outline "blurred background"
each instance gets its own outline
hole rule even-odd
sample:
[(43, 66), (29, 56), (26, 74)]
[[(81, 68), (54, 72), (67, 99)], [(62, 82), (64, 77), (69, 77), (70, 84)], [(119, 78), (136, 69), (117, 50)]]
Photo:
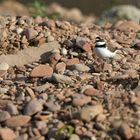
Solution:
[(57, 19), (57, 18), (75, 21), (80, 22), (85, 20), (89, 20), (96, 21), (96, 22), (101, 23), (104, 21), (109, 21), (114, 22), (119, 19), (125, 19), (132, 20), (136, 22), (139, 22), (140, 16), (140, 9), (139, 11), (140, 5), (140, 0), (89, 0), (5, 0), (0, 0), (0, 14), (3, 15), (25, 15), (37, 17), (37, 16), (44, 17), (48, 16), (49, 18), (53, 18)]

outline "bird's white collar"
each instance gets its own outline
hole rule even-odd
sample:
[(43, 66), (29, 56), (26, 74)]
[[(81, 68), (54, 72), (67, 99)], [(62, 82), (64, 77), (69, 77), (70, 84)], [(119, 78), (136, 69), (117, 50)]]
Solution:
[(97, 47), (98, 46), (101, 46), (107, 44), (104, 42), (96, 42)]

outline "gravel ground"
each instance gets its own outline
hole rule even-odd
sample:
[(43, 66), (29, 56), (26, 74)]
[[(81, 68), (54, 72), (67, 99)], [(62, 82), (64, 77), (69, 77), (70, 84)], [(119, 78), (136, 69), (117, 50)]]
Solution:
[[(109, 23), (101, 27), (92, 23), (83, 23), (78, 25), (65, 21), (59, 21), (49, 20), (46, 18), (35, 18), (25, 17), (0, 17), (0, 72), (0, 139), (5, 140), (62, 140), (66, 139), (73, 140), (140, 140), (140, 52), (140, 25), (129, 21), (121, 21), (113, 25)], [(118, 55), (110, 62), (102, 60), (96, 56), (92, 50), (95, 44), (95, 38), (98, 34), (107, 41), (108, 45), (114, 48), (123, 48), (124, 52), (123, 54)], [(39, 51), (43, 45), (48, 49), (43, 51)], [(20, 55), (25, 56), (20, 64)], [(28, 54), (30, 54), (30, 58), (26, 59)], [(4, 55), (7, 59), (3, 59)]]

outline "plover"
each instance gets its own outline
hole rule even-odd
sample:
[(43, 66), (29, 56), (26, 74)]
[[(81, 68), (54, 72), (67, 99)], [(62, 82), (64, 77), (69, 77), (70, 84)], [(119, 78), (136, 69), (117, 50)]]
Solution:
[(108, 48), (105, 41), (103, 40), (105, 39), (103, 39), (98, 36), (97, 38), (96, 36), (95, 48), (94, 46), (93, 50), (97, 56), (103, 59), (105, 59), (114, 58), (114, 56), (117, 55), (115, 54), (121, 50), (116, 50), (113, 52), (110, 50)]

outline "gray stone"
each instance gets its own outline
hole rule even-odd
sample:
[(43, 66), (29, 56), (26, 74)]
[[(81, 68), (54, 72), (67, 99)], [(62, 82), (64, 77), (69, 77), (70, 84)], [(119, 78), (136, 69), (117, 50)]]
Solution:
[(0, 122), (2, 122), (10, 118), (11, 117), (9, 113), (6, 111), (1, 111), (0, 114)]
[(8, 89), (9, 88), (4, 88), (0, 87), (0, 93), (2, 94), (7, 93)]
[(67, 76), (59, 74), (53, 73), (51, 80), (57, 83), (62, 83), (71, 84), (69, 83), (73, 82), (71, 78)]
[(40, 130), (47, 127), (47, 123), (44, 121), (37, 121), (36, 123), (36, 127)]
[(8, 112), (12, 115), (17, 115), (18, 113), (18, 111), (17, 106), (16, 106), (12, 103), (10, 103), (6, 105), (6, 108), (7, 112)]
[(122, 19), (122, 20), (124, 19), (131, 20), (137, 23), (139, 23), (140, 15), (140, 10), (134, 6), (130, 5), (122, 5), (114, 7), (109, 10), (105, 11), (98, 20), (97, 22), (102, 25), (103, 24), (107, 22), (111, 22), (115, 23), (116, 21)]
[(35, 100), (32, 100), (26, 105), (24, 110), (24, 114), (29, 115), (33, 115), (38, 112), (42, 110), (43, 108), (42, 104), (38, 101), (34, 99)]
[(45, 106), (46, 105), (48, 109), (49, 110), (53, 112), (57, 111), (61, 109), (61, 106), (57, 103), (52, 102), (54, 101), (48, 101), (50, 102), (46, 102)]
[(51, 84), (50, 83), (46, 83), (40, 86), (36, 86), (34, 89), (36, 91), (40, 93), (51, 87)]
[(91, 69), (89, 67), (83, 64), (73, 64), (75, 65), (71, 65), (70, 68), (72, 70), (76, 70), (82, 72), (87, 72)]
[(76, 45), (80, 47), (84, 45), (86, 43), (86, 39), (83, 37), (77, 37), (76, 40)]

